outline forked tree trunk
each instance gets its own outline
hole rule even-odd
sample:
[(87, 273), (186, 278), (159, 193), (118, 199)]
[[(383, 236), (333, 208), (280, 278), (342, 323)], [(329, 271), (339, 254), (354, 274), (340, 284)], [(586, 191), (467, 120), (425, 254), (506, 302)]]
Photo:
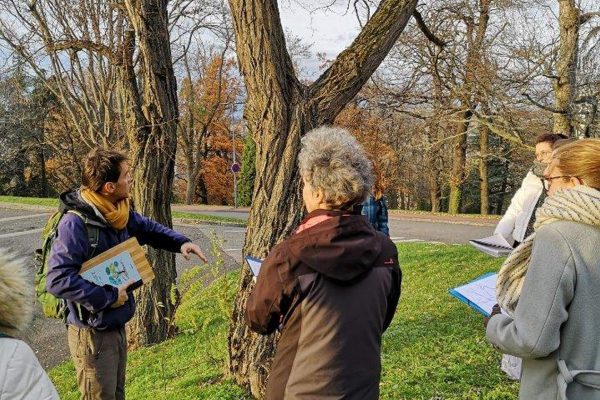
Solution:
[[(314, 127), (332, 122), (337, 115), (356, 94), (383, 60), (403, 30), (416, 5), (417, 0), (384, 0), (363, 30), (349, 48), (341, 53), (329, 69), (312, 85), (306, 87), (298, 81), (285, 46), (285, 41), (276, 0), (229, 0), (235, 26), (238, 60), (248, 95), (244, 112), (249, 131), (256, 143), (256, 174), (252, 206), (249, 217), (243, 254), (264, 257), (272, 247), (296, 227), (302, 215), (301, 196), (298, 186), (299, 178), (297, 162), (301, 136)], [(240, 286), (235, 303), (229, 337), (230, 370), (237, 383), (249, 388), (255, 396), (261, 397), (264, 391), (275, 346), (275, 336), (263, 337), (250, 332), (244, 321), (245, 304), (253, 286), (251, 276), (247, 268), (243, 268)]]

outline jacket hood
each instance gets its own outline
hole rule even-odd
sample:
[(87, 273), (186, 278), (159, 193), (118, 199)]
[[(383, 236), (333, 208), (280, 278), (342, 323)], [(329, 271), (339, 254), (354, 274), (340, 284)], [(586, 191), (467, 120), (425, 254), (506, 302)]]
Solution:
[(21, 258), (18, 259), (4, 250), (0, 248), (0, 332), (10, 336), (14, 335), (19, 331), (25, 329), (32, 319), (35, 300), (33, 281), (26, 271), (25, 264), (25, 260)]
[(89, 218), (95, 221), (99, 222), (103, 225), (106, 225), (106, 221), (104, 221), (103, 217), (99, 216), (95, 209), (82, 198), (79, 189), (75, 189), (69, 191), (63, 192), (59, 197), (59, 210), (64, 212), (71, 210), (77, 211)]
[(379, 235), (364, 216), (346, 211), (315, 210), (304, 219), (296, 232), (289, 240), (289, 249), (293, 256), (314, 270), (331, 279), (349, 282), (361, 277), (365, 273), (371, 269), (382, 251), (382, 242)]

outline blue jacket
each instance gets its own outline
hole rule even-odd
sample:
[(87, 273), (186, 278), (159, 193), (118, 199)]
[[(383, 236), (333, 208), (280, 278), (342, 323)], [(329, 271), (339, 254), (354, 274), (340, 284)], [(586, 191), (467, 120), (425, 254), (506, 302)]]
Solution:
[[(56, 237), (53, 242), (48, 263), (47, 282), (47, 291), (59, 298), (66, 299), (68, 308), (67, 323), (82, 328), (94, 328), (100, 330), (113, 330), (121, 327), (132, 318), (135, 310), (134, 296), (129, 296), (129, 300), (121, 307), (111, 308), (118, 295), (118, 289), (110, 285), (100, 286), (91, 283), (80, 277), (79, 271), (83, 263), (94, 256), (103, 252), (132, 237), (136, 237), (141, 245), (148, 245), (173, 252), (179, 252), (182, 244), (191, 241), (188, 238), (131, 210), (127, 226), (123, 229), (118, 231), (109, 226), (98, 216), (93, 208), (82, 199), (78, 191), (71, 191), (61, 194), (61, 210), (76, 210), (91, 220), (93, 224), (99, 227), (98, 246), (92, 253), (85, 224), (80, 217), (72, 213), (66, 213), (59, 223)], [(75, 303), (81, 306), (76, 308)]]
[(384, 197), (382, 197), (378, 200), (375, 199), (371, 193), (368, 197), (362, 204), (362, 214), (366, 216), (368, 220), (375, 229), (376, 230), (385, 234), (389, 237), (388, 217), (388, 213), (387, 204)]

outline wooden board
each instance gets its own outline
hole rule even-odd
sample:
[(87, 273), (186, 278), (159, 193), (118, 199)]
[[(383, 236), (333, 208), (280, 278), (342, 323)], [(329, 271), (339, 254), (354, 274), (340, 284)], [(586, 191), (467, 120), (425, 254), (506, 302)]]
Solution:
[(80, 273), (81, 274), (110, 259), (118, 255), (123, 252), (129, 252), (135, 266), (144, 284), (150, 282), (155, 276), (151, 266), (147, 259), (144, 251), (135, 237), (133, 237), (83, 263)]

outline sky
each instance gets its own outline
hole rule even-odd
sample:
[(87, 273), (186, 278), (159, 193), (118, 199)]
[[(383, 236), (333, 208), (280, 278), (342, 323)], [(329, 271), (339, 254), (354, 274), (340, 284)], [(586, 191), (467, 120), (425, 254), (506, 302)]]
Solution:
[(316, 56), (317, 53), (324, 53), (327, 59), (334, 59), (337, 55), (351, 44), (360, 31), (360, 27), (352, 9), (347, 12), (345, 2), (341, 2), (330, 10), (321, 10), (311, 11), (318, 7), (316, 2), (304, 1), (302, 5), (293, 0), (279, 2), (280, 11), (283, 28), (289, 31), (296, 36), (300, 37), (305, 44), (311, 45), (312, 59), (302, 60), (302, 77), (315, 79), (319, 74), (319, 62)]

